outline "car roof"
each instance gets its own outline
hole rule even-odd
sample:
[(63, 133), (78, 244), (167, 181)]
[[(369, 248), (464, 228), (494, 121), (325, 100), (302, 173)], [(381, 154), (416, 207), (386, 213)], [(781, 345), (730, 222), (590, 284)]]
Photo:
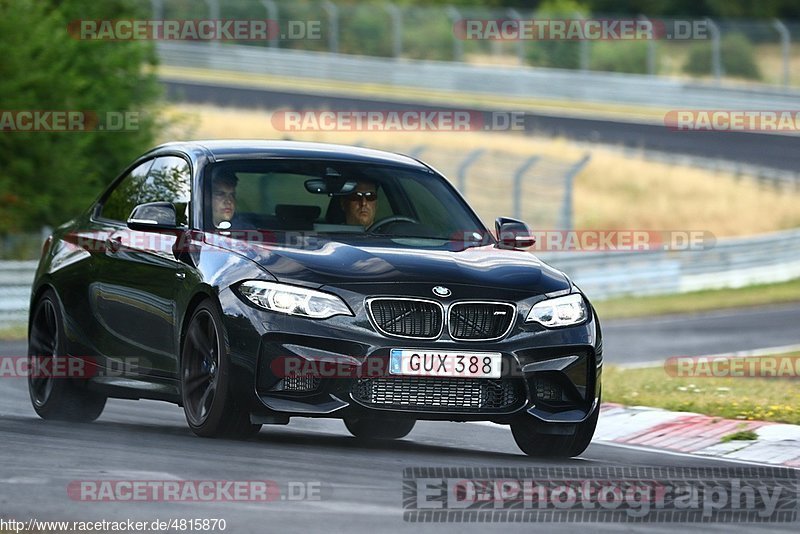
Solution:
[(199, 140), (167, 143), (156, 147), (153, 151), (168, 150), (179, 150), (190, 154), (195, 153), (200, 149), (206, 152), (217, 161), (227, 161), (240, 159), (283, 158), (308, 158), (331, 159), (358, 162), (402, 165), (429, 170), (427, 166), (409, 156), (378, 150), (345, 145), (278, 140)]

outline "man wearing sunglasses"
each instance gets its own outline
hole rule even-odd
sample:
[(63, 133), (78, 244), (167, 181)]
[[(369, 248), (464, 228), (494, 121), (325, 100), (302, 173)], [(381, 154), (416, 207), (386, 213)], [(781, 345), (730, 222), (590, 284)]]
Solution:
[(375, 183), (359, 181), (355, 191), (341, 199), (341, 207), (345, 214), (345, 220), (347, 225), (360, 225), (368, 228), (374, 221), (377, 207), (377, 197), (378, 199), (377, 187)]

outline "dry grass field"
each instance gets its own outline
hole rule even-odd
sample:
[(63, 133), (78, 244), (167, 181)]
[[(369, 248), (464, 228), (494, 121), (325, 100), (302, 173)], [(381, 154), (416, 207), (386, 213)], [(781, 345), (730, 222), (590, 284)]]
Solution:
[[(574, 198), (575, 227), (581, 229), (705, 230), (719, 237), (746, 235), (796, 227), (800, 227), (800, 189), (783, 189), (727, 173), (650, 161), (601, 147), (590, 147), (591, 161), (577, 177)], [(169, 114), (180, 119), (178, 125), (165, 134), (165, 139), (241, 138), (288, 139), (361, 145), (407, 153), (422, 145), (426, 146), (421, 158), (455, 180), (457, 164), (471, 149), (484, 148), (487, 152), (471, 170), (467, 178), (466, 196), (486, 222), (491, 222), (497, 215), (512, 215), (511, 178), (519, 163), (532, 155), (543, 156), (539, 172), (560, 172), (585, 154), (588, 148), (563, 139), (534, 138), (515, 134), (472, 132), (465, 133), (423, 132), (293, 132), (289, 135), (272, 126), (270, 112), (189, 105), (169, 107)], [(535, 220), (536, 211), (549, 209), (558, 200), (547, 197), (547, 187), (524, 190), (524, 219)]]

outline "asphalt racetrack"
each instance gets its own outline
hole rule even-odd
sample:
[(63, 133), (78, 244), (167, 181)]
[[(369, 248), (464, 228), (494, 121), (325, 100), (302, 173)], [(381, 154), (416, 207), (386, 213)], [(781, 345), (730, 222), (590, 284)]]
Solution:
[[(30, 405), (25, 378), (0, 379), (0, 441), (3, 453), (0, 457), (0, 517), (47, 520), (164, 520), (182, 518), (226, 519), (228, 532), (450, 532), (454, 530), (472, 532), (501, 529), (505, 532), (565, 532), (580, 531), (617, 532), (623, 530), (672, 533), (677, 525), (668, 523), (636, 524), (519, 524), (411, 523), (403, 521), (403, 469), (410, 467), (638, 467), (743, 467), (732, 462), (594, 443), (578, 459), (551, 461), (530, 459), (518, 451), (508, 428), (481, 424), (420, 421), (408, 437), (396, 442), (360, 442), (349, 435), (341, 421), (296, 418), (287, 426), (265, 426), (257, 436), (245, 442), (197, 438), (187, 427), (180, 407), (152, 401), (109, 400), (101, 419), (91, 424), (46, 422), (38, 418)], [(661, 347), (662, 352), (688, 353), (717, 339), (716, 353), (727, 343), (741, 343), (750, 335), (756, 344), (775, 337), (763, 328), (782, 313), (777, 310), (747, 310), (671, 320), (642, 320), (612, 323), (606, 329), (608, 361), (617, 361), (616, 348), (650, 339), (651, 356)], [(66, 489), (75, 481), (100, 479), (155, 480), (270, 480), (276, 482), (283, 497), (270, 502), (85, 502), (71, 498)], [(749, 524), (703, 524), (707, 532), (796, 532), (797, 523)], [(25, 342), (0, 343), (0, 356), (25, 355)], [(314, 500), (288, 500), (289, 485), (317, 492)], [(696, 326), (687, 335), (675, 336), (675, 328), (685, 328), (687, 320)], [(797, 321), (800, 307), (785, 308)], [(638, 332), (646, 325), (650, 333)], [(703, 341), (703, 328), (709, 329)]]
[[(557, 136), (575, 140), (669, 153), (712, 158), (794, 172), (800, 167), (800, 136), (745, 132), (710, 131), (676, 132), (660, 124), (651, 124), (559, 116), (525, 112), (524, 125), (526, 134), (553, 137)], [(465, 110), (464, 106), (449, 106), (364, 98), (314, 94), (305, 92), (300, 83), (296, 91), (289, 92), (237, 86), (233, 84), (221, 85), (162, 78), (168, 98), (173, 101), (199, 103), (245, 108), (268, 109), (287, 108), (297, 110), (315, 110), (402, 111)], [(514, 111), (511, 107), (499, 110), (479, 109), (484, 112), (496, 111), (506, 113)]]
[(600, 316), (604, 334), (604, 354), (608, 363), (621, 364), (660, 361), (676, 356), (689, 356), (712, 355), (800, 344), (800, 304), (785, 305), (728, 310), (691, 314), (604, 321)]

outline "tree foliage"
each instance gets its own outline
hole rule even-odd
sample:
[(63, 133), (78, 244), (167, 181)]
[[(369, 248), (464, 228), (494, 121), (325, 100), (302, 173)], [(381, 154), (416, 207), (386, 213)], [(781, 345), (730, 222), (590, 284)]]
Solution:
[(90, 0), (0, 0), (0, 93), (1, 109), (6, 112), (33, 111), (80, 111), (96, 116), (101, 125), (109, 114), (134, 113), (137, 121), (127, 124), (136, 127), (122, 131), (0, 131), (0, 233), (35, 230), (44, 225), (56, 226), (86, 209), (93, 198), (137, 155), (153, 144), (158, 125), (151, 108), (158, 98), (160, 90), (152, 68), (156, 61), (153, 43), (138, 41), (98, 41), (80, 40), (69, 33), (68, 23), (83, 19), (119, 19), (147, 16), (125, 0), (94, 1)]
[[(585, 5), (592, 13), (628, 15), (636, 16), (642, 14), (652, 17), (660, 16), (669, 17), (708, 17), (768, 19), (775, 18), (800, 19), (800, 3), (795, 0), (761, 0), (757, 1), (747, 0), (582, 0), (581, 4)], [(545, 2), (541, 0), (395, 0), (398, 4), (413, 5), (436, 5), (479, 6), (491, 8), (513, 7), (526, 10), (536, 10)]]
[[(751, 42), (743, 34), (733, 33), (722, 37), (720, 47), (720, 54), (723, 72), (727, 75), (731, 76), (752, 79), (760, 79), (761, 75), (756, 58), (756, 52)], [(712, 49), (710, 43), (701, 41), (693, 44), (683, 68), (685, 72), (692, 74), (707, 75), (712, 73)]]

